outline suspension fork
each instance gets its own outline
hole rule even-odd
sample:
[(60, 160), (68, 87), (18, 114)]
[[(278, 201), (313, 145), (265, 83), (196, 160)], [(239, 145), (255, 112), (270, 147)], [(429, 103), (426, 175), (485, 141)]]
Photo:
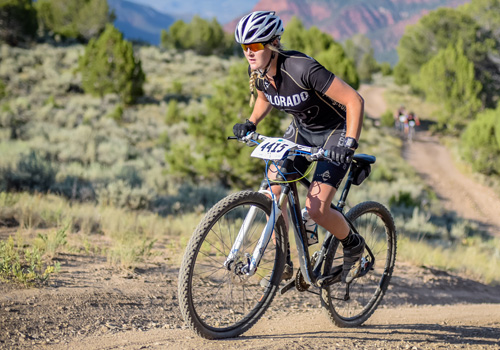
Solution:
[[(255, 273), (265, 250), (270, 240), (277, 222), (281, 214), (281, 208), (288, 195), (282, 192), (278, 201), (273, 199), (272, 204), (271, 214), (266, 225), (263, 230), (258, 242), (251, 256), (247, 256), (248, 261), (237, 273), (252, 275)], [(246, 216), (233, 245), (229, 255), (223, 265), (230, 271), (233, 267), (233, 263), (238, 260), (238, 256), (245, 237), (247, 234), (257, 214), (257, 207), (252, 206)], [(267, 194), (273, 197), (270, 191), (265, 189), (269, 186), (265, 179), (259, 189), (259, 193)]]

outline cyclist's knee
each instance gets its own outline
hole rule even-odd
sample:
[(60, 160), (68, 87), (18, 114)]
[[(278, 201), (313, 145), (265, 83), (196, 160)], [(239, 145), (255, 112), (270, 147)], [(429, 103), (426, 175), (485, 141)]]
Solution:
[(310, 202), (308, 206), (307, 204), (306, 207), (308, 211), (310, 216), (314, 221), (318, 223), (322, 221), (322, 219), (325, 215), (325, 208), (324, 208), (321, 206), (313, 205), (312, 206)]

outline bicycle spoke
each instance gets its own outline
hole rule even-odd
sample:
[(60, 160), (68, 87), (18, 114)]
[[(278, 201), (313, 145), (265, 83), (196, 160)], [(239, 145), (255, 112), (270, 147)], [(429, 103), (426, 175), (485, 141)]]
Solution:
[[(372, 314), (380, 302), (387, 287), (394, 266), (395, 252), (393, 245), (395, 238), (394, 224), (391, 215), (386, 208), (376, 202), (364, 202), (351, 209), (347, 215), (360, 234), (365, 238), (366, 245), (373, 255), (375, 264), (363, 275), (353, 280), (349, 286), (349, 300), (344, 300), (347, 290), (345, 283), (338, 283), (330, 286), (322, 292), (322, 304), (326, 309), (332, 321), (339, 326), (343, 327), (360, 325)], [(338, 254), (328, 260), (328, 266), (339, 266), (342, 262), (338, 260), (342, 254)], [(366, 250), (364, 256), (370, 264), (372, 257)]]
[[(191, 273), (191, 280), (186, 280), (184, 275), (180, 274), (180, 288), (186, 286), (190, 289), (180, 290), (180, 300), (181, 310), (191, 326), (203, 332), (231, 334), (254, 323), (269, 304), (276, 292), (279, 284), (278, 277), (279, 273), (273, 273), (278, 265), (282, 272), (285, 254), (284, 243), (279, 239), (265, 247), (260, 262), (254, 275), (241, 274), (241, 268), (247, 265), (247, 254), (252, 254), (266, 225), (271, 209), (271, 201), (262, 194), (247, 191), (232, 196), (213, 208), (211, 214), (207, 214), (207, 221), (199, 224), (192, 240), (190, 249), (196, 254), (188, 254), (181, 268)], [(231, 264), (231, 270), (227, 269), (224, 264), (236, 240), (245, 221), (245, 236), (239, 237), (241, 244)], [(260, 281), (269, 271), (273, 277), (273, 288), (261, 288)], [(278, 238), (282, 237), (283, 224), (276, 228)], [(251, 221), (248, 214), (252, 206), (255, 215)], [(190, 264), (194, 265), (189, 271), (185, 268)], [(190, 294), (185, 293), (184, 290), (190, 290)]]

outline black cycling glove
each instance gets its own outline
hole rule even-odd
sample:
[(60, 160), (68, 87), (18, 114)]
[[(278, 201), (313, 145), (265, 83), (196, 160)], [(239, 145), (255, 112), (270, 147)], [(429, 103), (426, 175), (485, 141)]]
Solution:
[(235, 136), (239, 138), (243, 138), (245, 136), (250, 132), (254, 132), (256, 129), (256, 125), (247, 119), (245, 123), (238, 123), (233, 126), (233, 132)]
[(328, 157), (334, 161), (341, 163), (350, 163), (354, 154), (354, 150), (350, 148), (342, 146), (332, 146), (329, 151)]

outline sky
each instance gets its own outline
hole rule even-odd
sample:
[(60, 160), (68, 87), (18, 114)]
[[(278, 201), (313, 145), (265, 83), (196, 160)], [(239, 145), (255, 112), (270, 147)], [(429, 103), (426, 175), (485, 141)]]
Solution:
[(220, 24), (224, 24), (233, 20), (238, 17), (250, 12), (254, 6), (258, 3), (258, 0), (126, 0), (128, 1), (137, 3), (147, 5), (161, 12), (163, 12), (188, 21), (196, 14), (204, 18), (209, 19), (216, 17)]

